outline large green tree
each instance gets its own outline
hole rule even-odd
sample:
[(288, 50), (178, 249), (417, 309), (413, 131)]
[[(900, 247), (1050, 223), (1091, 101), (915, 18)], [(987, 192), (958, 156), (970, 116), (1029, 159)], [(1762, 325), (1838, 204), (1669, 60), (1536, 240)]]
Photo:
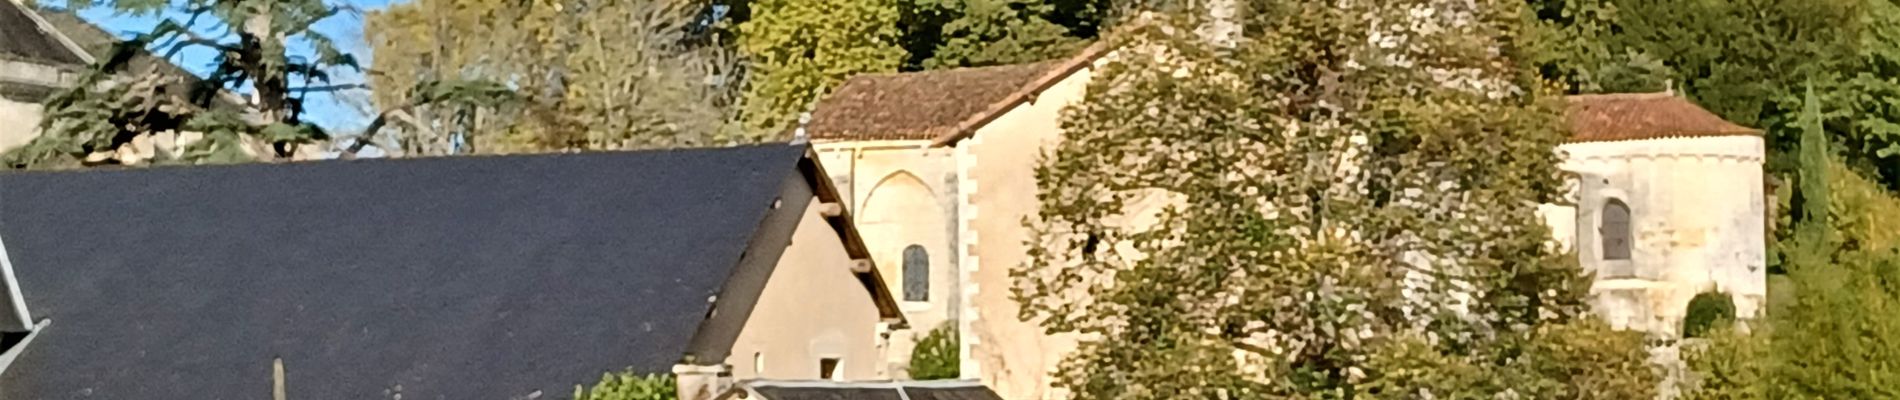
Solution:
[(739, 26), (739, 45), (749, 62), (749, 76), (744, 95), (743, 117), (748, 130), (763, 135), (778, 135), (789, 131), (816, 101), (850, 76), (864, 73), (895, 72), (905, 59), (905, 50), (899, 45), (898, 0), (755, 0), (749, 3), (750, 19)]
[(991, 0), (904, 0), (900, 25), (903, 30), (905, 47), (911, 54), (905, 69), (931, 69), (999, 65), (1041, 61), (1069, 55), (1095, 36), (1106, 15), (1107, 1)]
[[(736, 53), (719, 43), (696, 43), (693, 29), (704, 11), (702, 2), (689, 0), (548, 0), (526, 1), (480, 0), (416, 0), (370, 14), (365, 29), (375, 51), (375, 87), (394, 89), (376, 91), (375, 101), (383, 109), (402, 110), (421, 123), (371, 141), (406, 155), (586, 150), (714, 145), (749, 140), (736, 130), (737, 96), (742, 74)], [(416, 100), (428, 94), (404, 89), (421, 82), (445, 79), (477, 79), (504, 82), (518, 89), (523, 100), (508, 109), (484, 112), (486, 104), (439, 104), (433, 107), (415, 107)]]
[(1658, 380), (1635, 333), (1615, 332), (1588, 317), (1584, 299), (1592, 278), (1556, 247), (1535, 206), (1557, 200), (1560, 177), (1552, 148), (1564, 139), (1557, 97), (1524, 60), (1534, 47), (1524, 2), (1512, 0), (1458, 2), (1348, 0), (1344, 1), (1252, 1), (1241, 14), (1248, 32), (1230, 48), (1191, 34), (1205, 12), (1180, 13), (1117, 38), (1122, 51), (1099, 70), (1083, 101), (1065, 113), (1062, 139), (1037, 168), (1042, 208), (1029, 225), (1036, 233), (1029, 264), (1014, 271), (1023, 313), (1051, 331), (1087, 334), (1078, 351), (1055, 372), (1059, 384), (1083, 399), (1238, 398), (1649, 398)]

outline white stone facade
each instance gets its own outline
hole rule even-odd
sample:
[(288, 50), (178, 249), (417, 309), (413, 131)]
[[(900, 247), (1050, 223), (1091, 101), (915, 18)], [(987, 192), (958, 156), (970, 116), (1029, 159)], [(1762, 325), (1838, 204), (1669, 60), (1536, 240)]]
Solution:
[[(1759, 314), (1766, 300), (1766, 199), (1763, 178), (1764, 141), (1760, 136), (1717, 136), (1574, 143), (1561, 146), (1565, 158), (1561, 168), (1576, 174), (1574, 208), (1569, 220), (1560, 211), (1546, 214), (1558, 239), (1575, 250), (1584, 269), (1597, 273), (1595, 311), (1614, 326), (1676, 337), (1689, 300), (1701, 292), (1717, 292), (1731, 295), (1739, 317), (1750, 318)], [(1627, 259), (1606, 256), (1604, 207), (1613, 202), (1623, 203), (1629, 210), (1630, 247)]]

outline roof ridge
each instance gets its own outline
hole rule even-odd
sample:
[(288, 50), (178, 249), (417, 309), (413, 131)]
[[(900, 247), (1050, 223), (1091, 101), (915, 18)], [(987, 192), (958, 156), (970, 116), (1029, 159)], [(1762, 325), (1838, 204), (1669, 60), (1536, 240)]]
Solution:
[(1608, 93), (1577, 94), (1564, 96), (1566, 101), (1615, 100), (1650, 100), (1674, 98), (1683, 98), (1675, 93), (1667, 91), (1662, 92), (1630, 92)]
[(937, 69), (931, 69), (914, 71), (877, 72), (858, 74), (846, 79), (900, 77), (926, 75), (971, 72), (983, 72), (997, 70), (1021, 68), (1036, 66), (1043, 64), (1054, 64), (1064, 60), (1060, 58), (1047, 60), (1007, 64), (976, 66), (965, 66)]

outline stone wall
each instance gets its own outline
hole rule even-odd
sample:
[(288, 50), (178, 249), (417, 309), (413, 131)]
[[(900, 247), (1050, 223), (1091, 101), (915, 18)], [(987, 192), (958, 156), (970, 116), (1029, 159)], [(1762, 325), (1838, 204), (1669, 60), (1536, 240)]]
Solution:
[[(1665, 336), (1677, 336), (1689, 300), (1700, 292), (1716, 291), (1732, 295), (1740, 318), (1757, 316), (1766, 299), (1766, 233), (1762, 167), (1764, 152), (1763, 138), (1752, 136), (1713, 137), (1574, 143), (1561, 146), (1567, 158), (1560, 167), (1577, 175), (1574, 218), (1567, 221), (1558, 218), (1553, 227), (1561, 242), (1572, 244), (1584, 268), (1598, 273), (1595, 310), (1615, 327), (1641, 330)], [(1628, 260), (1606, 260), (1603, 253), (1602, 208), (1612, 200), (1624, 202), (1630, 208), (1631, 252)]]

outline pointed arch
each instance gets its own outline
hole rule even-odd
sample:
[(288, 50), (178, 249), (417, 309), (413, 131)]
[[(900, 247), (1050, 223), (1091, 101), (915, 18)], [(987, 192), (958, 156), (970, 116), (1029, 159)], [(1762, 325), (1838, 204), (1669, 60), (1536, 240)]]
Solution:
[(892, 197), (901, 196), (928, 198), (933, 204), (938, 200), (936, 190), (924, 180), (907, 170), (897, 170), (879, 179), (871, 188), (862, 202), (857, 214), (862, 215), (870, 215), (874, 211), (884, 211), (873, 209), (881, 203), (889, 204), (893, 202), (886, 200)]

